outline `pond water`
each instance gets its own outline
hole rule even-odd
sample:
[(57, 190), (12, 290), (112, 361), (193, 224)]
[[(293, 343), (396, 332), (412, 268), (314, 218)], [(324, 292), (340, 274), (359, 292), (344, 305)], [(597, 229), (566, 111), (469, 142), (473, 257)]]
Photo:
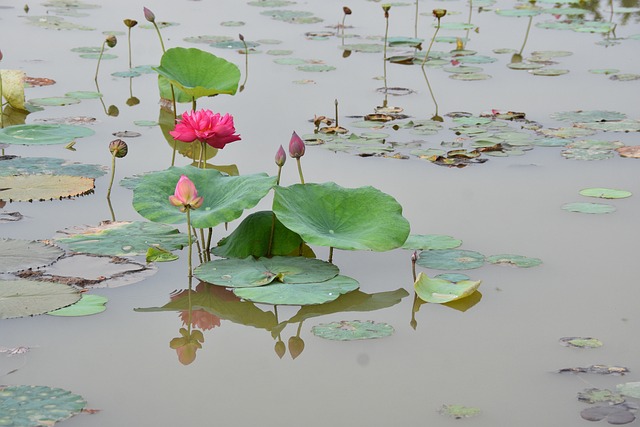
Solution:
[[(84, 397), (97, 414), (76, 416), (62, 423), (67, 426), (220, 424), (230, 426), (261, 425), (447, 425), (460, 422), (437, 413), (444, 404), (477, 407), (482, 413), (466, 422), (476, 426), (586, 425), (579, 412), (590, 406), (575, 397), (586, 388), (614, 388), (616, 384), (640, 380), (640, 289), (637, 285), (639, 160), (614, 155), (604, 160), (578, 160), (563, 157), (564, 147), (531, 146), (519, 156), (480, 156), (488, 161), (461, 168), (441, 166), (411, 153), (417, 149), (451, 149), (454, 141), (471, 150), (471, 137), (450, 130), (458, 124), (446, 113), (522, 112), (543, 130), (572, 126), (553, 113), (583, 110), (615, 111), (637, 121), (640, 80), (620, 81), (588, 70), (615, 69), (626, 75), (640, 74), (638, 2), (613, 3), (631, 13), (610, 13), (609, 2), (588, 2), (584, 19), (616, 22), (615, 34), (544, 28), (544, 23), (567, 21), (548, 13), (530, 18), (501, 16), (495, 11), (515, 9), (516, 3), (507, 1), (472, 6), (463, 0), (418, 2), (418, 34), (426, 48), (435, 30), (434, 7), (448, 9), (441, 23), (472, 22), (472, 31), (441, 28), (437, 35), (453, 37), (453, 43), (435, 42), (431, 52), (450, 52), (457, 37), (468, 37), (465, 48), (496, 61), (455, 65), (448, 56), (444, 67), (479, 66), (490, 79), (460, 82), (440, 67), (425, 67), (438, 111), (419, 65), (386, 64), (387, 86), (407, 95), (388, 94), (386, 104), (403, 108), (408, 118), (394, 120), (381, 129), (358, 128), (357, 123), (385, 102), (383, 52), (345, 54), (341, 44), (383, 44), (385, 21), (381, 3), (363, 0), (307, 2), (268, 8), (235, 1), (110, 1), (98, 8), (81, 8), (72, 1), (69, 14), (46, 4), (30, 4), (28, 14), (12, 2), (0, 0), (0, 69), (22, 69), (28, 76), (52, 78), (57, 84), (26, 89), (26, 100), (60, 96), (73, 91), (95, 91), (96, 59), (82, 59), (72, 48), (101, 45), (108, 32), (119, 31), (114, 59), (101, 61), (98, 80), (103, 99), (89, 99), (73, 105), (47, 107), (26, 117), (26, 123), (79, 116), (94, 117), (94, 136), (78, 139), (71, 152), (62, 145), (5, 147), (4, 155), (51, 157), (110, 167), (111, 157), (107, 147), (115, 132), (136, 131), (142, 135), (127, 139), (129, 154), (117, 162), (116, 180), (171, 166), (172, 150), (158, 126), (140, 126), (139, 121), (158, 121), (160, 109), (156, 75), (146, 74), (130, 79), (110, 75), (129, 68), (124, 18), (138, 19), (131, 38), (133, 65), (158, 65), (162, 52), (154, 29), (144, 29), (143, 5), (154, 11), (158, 20), (178, 24), (160, 29), (167, 47), (197, 47), (236, 63), (247, 83), (237, 95), (198, 99), (198, 106), (233, 115), (242, 141), (226, 146), (209, 163), (236, 166), (241, 174), (276, 173), (273, 157), (280, 143), (286, 148), (293, 129), (300, 135), (313, 134), (313, 116), (334, 117), (334, 100), (339, 100), (339, 124), (358, 136), (364, 132), (387, 133), (384, 146), (406, 157), (362, 156), (321, 145), (308, 147), (302, 162), (307, 183), (332, 181), (346, 187), (374, 186), (398, 200), (414, 234), (442, 234), (461, 239), (461, 248), (486, 254), (518, 254), (543, 260), (532, 269), (490, 264), (461, 272), (482, 283), (472, 303), (462, 309), (440, 304), (414, 304), (410, 249), (381, 252), (335, 250), (333, 261), (343, 274), (360, 281), (360, 291), (370, 294), (406, 289), (406, 296), (390, 307), (366, 312), (341, 311), (287, 324), (279, 335), (286, 344), (296, 335), (304, 341), (304, 351), (295, 358), (275, 353), (276, 340), (269, 329), (249, 326), (258, 322), (250, 310), (234, 312), (203, 333), (205, 340), (193, 363), (183, 367), (169, 343), (184, 325), (177, 312), (140, 312), (133, 309), (164, 306), (174, 291), (188, 288), (186, 249), (177, 262), (156, 264), (157, 273), (133, 285), (89, 291), (109, 298), (105, 313), (75, 318), (43, 316), (0, 320), (0, 348), (31, 347), (25, 355), (0, 355), (0, 384), (60, 387)], [(97, 178), (93, 194), (71, 200), (8, 203), (0, 212), (21, 212), (22, 221), (0, 223), (0, 238), (50, 240), (59, 230), (113, 219), (105, 197), (110, 175)], [(310, 333), (314, 325), (346, 320), (369, 320), (391, 324), (396, 333), (383, 339), (348, 342), (323, 340)], [(618, 208), (614, 213), (594, 215), (563, 211), (564, 203), (598, 201), (578, 194), (590, 186), (632, 191), (630, 198), (602, 201)], [(570, 71), (560, 76), (542, 76), (506, 67), (520, 48), (525, 62), (536, 51), (571, 52), (545, 67)], [(415, 3), (393, 3), (389, 12), (389, 36), (414, 37)], [(187, 37), (207, 35), (238, 37), (259, 43), (247, 58), (236, 50), (186, 42)], [(132, 192), (116, 184), (110, 196), (115, 217), (121, 221), (144, 220), (132, 207)], [(556, 373), (559, 369), (597, 364), (624, 366), (631, 371), (625, 376)], [(295, 24), (272, 19), (261, 12), (281, 9), (311, 12), (323, 22)], [(94, 30), (53, 30), (32, 25), (27, 18), (57, 16)], [(602, 132), (569, 140), (597, 139), (638, 146), (638, 132)], [(336, 67), (331, 71), (309, 73), (273, 60), (290, 57)], [(595, 337), (605, 344), (593, 350), (560, 346), (561, 337)], [(444, 118), (443, 129), (422, 135), (407, 122), (429, 119), (437, 113)], [(345, 37), (308, 37), (305, 33), (335, 32), (346, 5), (354, 12), (346, 18)], [(495, 119), (512, 131), (539, 137), (525, 122)], [(282, 185), (297, 183), (296, 163), (290, 158), (283, 170)], [(301, 307), (278, 306), (279, 322), (292, 318)], [(214, 228), (214, 241), (229, 234), (241, 221)], [(414, 54), (411, 47), (394, 47), (386, 55)], [(271, 194), (246, 214), (271, 207)], [(313, 247), (318, 257), (327, 260), (329, 248)], [(116, 117), (104, 113), (112, 104), (120, 110)], [(178, 154), (174, 164), (182, 166), (191, 162)], [(224, 301), (230, 294), (218, 292), (211, 298)], [(417, 267), (430, 276), (445, 272)], [(274, 312), (273, 306), (256, 305), (262, 312)], [(141, 102), (131, 107), (125, 102), (134, 96)], [(179, 104), (179, 113), (191, 105)]]

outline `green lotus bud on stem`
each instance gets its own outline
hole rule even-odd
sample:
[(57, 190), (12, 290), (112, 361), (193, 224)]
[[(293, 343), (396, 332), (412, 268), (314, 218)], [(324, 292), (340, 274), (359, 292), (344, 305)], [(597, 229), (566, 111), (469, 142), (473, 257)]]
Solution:
[(118, 139), (111, 141), (109, 145), (109, 150), (112, 154), (113, 155), (118, 158), (122, 158), (126, 156), (128, 152), (128, 147), (126, 143), (122, 140), (121, 139)]
[(433, 12), (433, 16), (437, 18), (438, 20), (445, 16), (447, 12), (447, 10), (445, 9), (433, 9), (432, 14)]
[(112, 48), (116, 46), (117, 44), (117, 39), (115, 35), (109, 35), (106, 39), (105, 41), (108, 47)]

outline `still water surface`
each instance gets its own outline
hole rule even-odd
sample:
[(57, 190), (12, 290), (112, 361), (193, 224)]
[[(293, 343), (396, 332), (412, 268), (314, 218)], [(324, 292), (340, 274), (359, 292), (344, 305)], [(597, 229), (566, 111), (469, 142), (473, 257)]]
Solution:
[[(140, 313), (132, 309), (165, 305), (172, 291), (187, 288), (185, 260), (158, 266), (159, 273), (135, 285), (94, 291), (109, 298), (107, 312), (84, 318), (35, 317), (0, 321), (0, 347), (33, 346), (27, 355), (0, 358), (0, 374), (19, 367), (16, 372), (0, 378), (2, 384), (34, 384), (65, 388), (83, 396), (99, 414), (77, 416), (63, 423), (68, 426), (168, 425), (375, 426), (452, 425), (457, 422), (436, 413), (444, 403), (479, 407), (483, 414), (466, 422), (475, 426), (586, 426), (578, 413), (587, 406), (576, 399), (576, 393), (590, 387), (610, 388), (621, 382), (640, 380), (640, 321), (637, 259), (640, 204), (637, 160), (616, 157), (605, 161), (564, 160), (558, 148), (537, 147), (520, 157), (497, 158), (462, 169), (440, 167), (414, 157), (407, 160), (355, 156), (310, 146), (303, 160), (307, 181), (334, 181), (346, 187), (373, 185), (400, 201), (414, 234), (447, 234), (464, 241), (462, 248), (487, 254), (512, 253), (543, 259), (543, 265), (529, 270), (490, 265), (466, 273), (483, 281), (481, 302), (465, 312), (425, 303), (415, 315), (416, 329), (411, 328), (413, 300), (410, 251), (380, 253), (336, 251), (334, 262), (368, 294), (404, 288), (411, 294), (392, 308), (366, 313), (339, 313), (305, 321), (300, 332), (306, 348), (298, 358), (277, 357), (270, 332), (222, 320), (220, 326), (205, 332), (205, 342), (194, 363), (183, 367), (167, 344), (183, 325), (176, 312)], [(214, 160), (216, 164), (237, 164), (241, 173), (276, 172), (272, 160), (278, 145), (287, 145), (291, 132), (311, 133), (313, 115), (333, 116), (334, 99), (340, 100), (340, 124), (349, 128), (350, 116), (363, 116), (382, 103), (382, 53), (354, 53), (344, 59), (340, 39), (306, 40), (307, 31), (325, 31), (342, 20), (342, 6), (347, 5), (355, 12), (347, 20), (347, 32), (370, 44), (385, 33), (381, 3), (357, 0), (349, 4), (333, 1), (297, 3), (291, 9), (312, 11), (325, 22), (297, 25), (276, 21), (260, 14), (263, 9), (235, 1), (139, 1), (111, 1), (68, 20), (97, 28), (93, 31), (51, 31), (28, 25), (14, 2), (0, 1), (2, 68), (23, 69), (28, 75), (56, 79), (57, 85), (28, 89), (27, 98), (58, 96), (74, 90), (94, 90), (95, 60), (79, 59), (72, 47), (101, 45), (104, 31), (123, 30), (122, 18), (143, 20), (142, 6), (151, 7), (159, 20), (180, 23), (162, 30), (167, 47), (201, 47), (238, 64), (244, 75), (244, 57), (236, 52), (183, 42), (184, 37), (207, 34), (236, 36), (239, 31), (248, 40), (277, 39), (281, 45), (260, 45), (250, 57), (246, 89), (237, 95), (199, 101), (199, 106), (233, 114), (242, 140), (223, 149)], [(477, 114), (494, 109), (520, 111), (546, 128), (566, 126), (548, 117), (553, 111), (614, 110), (637, 120), (638, 81), (620, 82), (587, 71), (596, 68), (617, 68), (626, 73), (639, 73), (638, 39), (607, 47), (596, 44), (604, 36), (532, 27), (523, 56), (534, 50), (566, 50), (574, 53), (560, 62), (570, 73), (556, 77), (540, 77), (506, 68), (510, 55), (495, 55), (493, 48), (521, 48), (529, 19), (498, 17), (493, 10), (514, 8), (511, 2), (501, 1), (471, 18), (480, 31), (471, 33), (467, 47), (499, 60), (482, 66), (492, 79), (475, 82), (454, 81), (440, 69), (427, 71), (441, 115), (455, 110)], [(57, 157), (109, 166), (108, 144), (113, 132), (132, 130), (143, 134), (128, 140), (130, 154), (117, 163), (118, 178), (170, 166), (171, 152), (158, 127), (136, 127), (136, 120), (157, 120), (159, 109), (155, 75), (133, 78), (131, 90), (142, 102), (131, 108), (124, 103), (131, 96), (128, 79), (110, 77), (111, 72), (127, 70), (126, 36), (118, 36), (117, 59), (102, 62), (99, 81), (106, 105), (117, 105), (120, 115), (108, 118), (97, 99), (66, 107), (51, 107), (28, 116), (27, 121), (81, 115), (96, 117), (95, 136), (77, 141), (75, 153), (56, 146), (38, 148), (11, 146), (5, 154)], [(72, 201), (9, 204), (4, 210), (21, 211), (25, 220), (0, 225), (0, 237), (47, 240), (59, 229), (111, 219), (105, 198), (108, 176), (97, 179), (95, 194)], [(430, 119), (435, 109), (419, 67), (389, 64), (388, 85), (413, 89), (415, 94), (388, 99), (414, 119)], [(396, 327), (393, 337), (363, 342), (333, 342), (314, 337), (309, 331), (315, 324), (356, 319), (385, 322)], [(577, 191), (587, 187), (622, 188), (636, 193), (630, 198), (612, 202), (619, 210), (609, 215), (581, 215), (560, 210), (561, 204), (582, 200)], [(433, 33), (431, 9), (438, 6), (453, 12), (442, 20), (466, 21), (468, 5), (460, 1), (420, 3), (419, 37), (429, 39)], [(161, 54), (155, 31), (133, 28), (133, 65), (157, 64)], [(305, 73), (273, 62), (275, 57), (264, 53), (271, 48), (293, 50), (292, 57), (321, 60), (337, 69), (331, 73)], [(632, 372), (625, 377), (555, 375), (556, 369), (594, 364), (627, 366)], [(414, 6), (391, 6), (389, 35), (413, 36)], [(116, 186), (111, 197), (118, 220), (141, 220), (131, 206), (131, 191)], [(597, 337), (605, 343), (601, 349), (581, 350), (560, 346), (557, 339), (567, 336)], [(424, 137), (398, 132), (397, 139), (418, 139), (432, 149), (456, 136), (446, 130)], [(616, 31), (618, 38), (640, 33), (637, 13)], [(605, 133), (597, 137), (637, 145), (637, 134)], [(290, 161), (283, 172), (284, 185), (295, 183), (298, 174)], [(279, 307), (280, 321), (294, 315), (298, 307)], [(47, 7), (31, 3), (29, 15), (46, 15)], [(298, 331), (291, 324), (281, 333), (285, 342)], [(224, 21), (244, 21), (243, 27), (220, 26)], [(319, 258), (327, 259), (327, 249), (316, 247)], [(463, 36), (463, 31), (442, 31), (441, 35)], [(435, 43), (434, 50), (449, 50), (452, 46)], [(255, 209), (269, 209), (269, 197)], [(218, 226), (217, 238), (227, 234)]]

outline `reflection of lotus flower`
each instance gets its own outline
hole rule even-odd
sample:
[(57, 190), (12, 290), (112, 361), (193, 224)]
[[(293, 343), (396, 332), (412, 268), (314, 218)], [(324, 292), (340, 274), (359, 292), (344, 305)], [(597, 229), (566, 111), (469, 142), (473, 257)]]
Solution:
[(197, 330), (193, 330), (190, 334), (184, 327), (179, 330), (181, 337), (173, 338), (170, 342), (170, 347), (176, 350), (180, 363), (187, 365), (191, 363), (195, 360), (197, 350), (202, 348), (202, 342), (204, 342), (204, 337), (201, 331)]
[(184, 212), (187, 209), (197, 209), (203, 204), (203, 197), (198, 197), (196, 188), (192, 181), (185, 175), (182, 175), (177, 184), (175, 190), (174, 195), (169, 196), (169, 201), (175, 206), (181, 207), (180, 210)]
[(204, 109), (200, 110), (183, 113), (182, 119), (170, 133), (175, 139), (184, 142), (192, 142), (196, 140), (206, 143), (215, 148), (222, 149), (227, 144), (241, 139), (240, 136), (235, 134), (235, 129), (232, 116), (228, 114), (222, 116), (218, 113), (214, 114), (211, 110)]

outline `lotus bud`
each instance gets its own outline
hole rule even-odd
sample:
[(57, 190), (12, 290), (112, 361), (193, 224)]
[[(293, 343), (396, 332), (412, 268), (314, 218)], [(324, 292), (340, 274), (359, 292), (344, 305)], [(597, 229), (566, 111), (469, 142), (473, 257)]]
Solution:
[(391, 7), (391, 5), (389, 4), (384, 4), (383, 3), (382, 8), (384, 12), (384, 16), (385, 18), (389, 18), (389, 11)]
[(344, 5), (343, 10), (344, 14), (346, 15), (350, 15), (352, 14), (352, 10), (349, 7), (345, 6)]
[(132, 28), (136, 26), (138, 23), (138, 21), (131, 19), (124, 19), (124, 23), (128, 28)]
[(150, 10), (148, 8), (144, 7), (143, 9), (145, 18), (147, 21), (154, 23), (155, 21), (155, 14)]
[(112, 48), (116, 46), (117, 44), (117, 39), (115, 35), (109, 35), (106, 39), (105, 41), (108, 47)]
[(182, 175), (176, 185), (174, 195), (168, 197), (171, 204), (177, 207), (180, 207), (180, 210), (184, 212), (187, 209), (197, 209), (203, 204), (203, 198), (198, 196), (197, 190), (194, 183), (185, 175)]
[(302, 352), (304, 350), (304, 346), (305, 346), (304, 342), (300, 337), (296, 336), (291, 336), (288, 341), (289, 351), (293, 359), (297, 358)]
[(278, 150), (275, 157), (275, 161), (276, 165), (280, 167), (284, 166), (284, 165), (286, 161), (286, 154), (282, 146), (281, 144)]
[(286, 347), (284, 342), (282, 341), (277, 341), (275, 345), (274, 349), (279, 358), (282, 359), (286, 351)]
[(244, 41), (245, 40), (243, 35), (240, 33), (239, 36), (240, 41)]
[(29, 4), (25, 4), (24, 8), (23, 9), (25, 13), (28, 13), (30, 9), (28, 5)]
[(297, 135), (298, 134), (294, 131), (290, 140), (289, 147), (289, 153), (292, 158), (298, 159), (302, 157), (305, 153), (305, 145), (301, 138)]
[(111, 154), (118, 158), (122, 158), (126, 156), (128, 152), (128, 147), (126, 143), (122, 140), (121, 139), (117, 139), (112, 141), (111, 141), (109, 145), (109, 150)]
[(416, 262), (418, 258), (417, 250), (416, 252), (415, 250), (411, 256), (411, 259), (412, 263), (416, 263)]
[(438, 19), (440, 19), (446, 15), (447, 11), (446, 9), (433, 9), (432, 13), (434, 14), (432, 15)]

